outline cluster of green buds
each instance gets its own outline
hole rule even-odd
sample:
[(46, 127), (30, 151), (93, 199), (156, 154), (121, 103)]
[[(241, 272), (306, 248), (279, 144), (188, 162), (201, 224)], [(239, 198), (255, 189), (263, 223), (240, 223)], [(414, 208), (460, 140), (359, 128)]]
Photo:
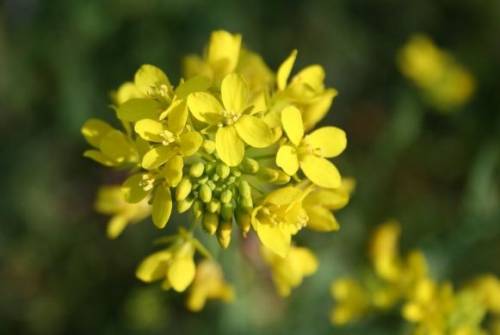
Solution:
[[(112, 238), (118, 237), (129, 223), (135, 223), (150, 215), (155, 226), (162, 230), (169, 222), (173, 211), (187, 216), (189, 220), (177, 222), (179, 233), (161, 238), (168, 244), (165, 248), (147, 257), (139, 267), (137, 277), (146, 282), (164, 279), (164, 287), (178, 291), (191, 290), (188, 307), (198, 311), (207, 299), (218, 298), (229, 301), (233, 294), (211, 252), (201, 242), (215, 235), (220, 246), (226, 250), (237, 230), (243, 238), (257, 238), (260, 242), (263, 259), (270, 267), (279, 293), (285, 296), (307, 276), (316, 271), (318, 261), (309, 249), (293, 245), (292, 238), (304, 228), (322, 232), (337, 231), (339, 226), (332, 212), (346, 206), (354, 183), (350, 179), (342, 178), (337, 168), (329, 159), (340, 155), (346, 147), (347, 139), (343, 130), (330, 126), (314, 129), (316, 124), (326, 115), (336, 94), (336, 90), (324, 86), (325, 73), (320, 65), (308, 66), (289, 79), (297, 54), (294, 49), (274, 74), (259, 56), (241, 46), (241, 36), (224, 31), (212, 32), (205, 56), (186, 56), (184, 75), (176, 87), (165, 73), (154, 65), (143, 65), (136, 71), (133, 81), (122, 84), (113, 94), (113, 105), (120, 129), (98, 119), (87, 120), (81, 131), (92, 148), (83, 155), (105, 166), (127, 171), (128, 175), (121, 186), (107, 186), (98, 198), (96, 208), (104, 214), (112, 215), (107, 234)], [(206, 260), (196, 263), (197, 255)]]

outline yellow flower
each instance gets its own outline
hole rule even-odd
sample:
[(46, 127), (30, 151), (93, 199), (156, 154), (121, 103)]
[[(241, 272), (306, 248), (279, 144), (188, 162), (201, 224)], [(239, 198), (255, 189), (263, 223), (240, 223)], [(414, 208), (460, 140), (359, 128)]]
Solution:
[(273, 281), (279, 294), (284, 297), (289, 296), (292, 288), (297, 287), (301, 284), (304, 277), (314, 274), (317, 270), (318, 266), (318, 262), (314, 254), (309, 249), (302, 247), (298, 247), (292, 246), (286, 257), (282, 257), (264, 247), (261, 247), (261, 253), (266, 263), (270, 266), (272, 274)]
[(377, 227), (371, 240), (370, 250), (370, 254), (376, 274), (386, 280), (393, 281), (397, 281), (402, 271), (402, 266), (399, 254), (399, 239), (401, 231), (400, 225), (395, 221), (389, 221)]
[(98, 119), (90, 119), (85, 122), (81, 129), (81, 131), (87, 142), (95, 148), (84, 152), (84, 156), (100, 163), (106, 166), (120, 167), (129, 164), (135, 164), (139, 158), (137, 150), (133, 141), (126, 135), (120, 131), (113, 128), (105, 122)]
[(500, 315), (500, 280), (493, 275), (487, 274), (489, 275), (482, 275), (475, 279), (469, 284), (469, 288), (475, 293), (482, 304), (485, 308), (495, 314)]
[(308, 218), (306, 213), (302, 206), (302, 201), (309, 191), (304, 191), (296, 187), (290, 186), (278, 189), (268, 194), (259, 206), (255, 207), (252, 213), (251, 221), (253, 228), (256, 232), (262, 244), (270, 250), (282, 257), (286, 257), (290, 249), (291, 240), (291, 236), (295, 234), (307, 224)]
[(336, 306), (331, 310), (330, 319), (333, 324), (339, 325), (343, 325), (358, 319), (363, 316), (369, 311), (370, 303), (369, 292), (356, 280), (344, 278), (346, 279), (339, 279), (332, 283), (330, 290), (332, 296), (336, 302)]
[(189, 294), (186, 303), (189, 310), (194, 311), (198, 311), (202, 310), (205, 304), (208, 299), (220, 299), (226, 302), (231, 302), (234, 298), (234, 289), (226, 282), (224, 280), (222, 271), (219, 265), (213, 261), (209, 260), (204, 260), (197, 266), (195, 278), (192, 285), (189, 290)]
[(141, 172), (132, 175), (123, 183), (122, 188), (126, 200), (131, 203), (138, 203), (153, 193), (152, 198), (152, 215), (153, 223), (159, 228), (164, 228), (170, 217), (172, 209), (172, 197), (170, 188), (178, 185), (182, 178), (183, 160), (181, 156), (177, 155), (167, 161), (159, 171)]
[(180, 240), (169, 248), (152, 254), (143, 260), (137, 269), (136, 274), (137, 278), (147, 283), (163, 280), (162, 287), (167, 290), (171, 287), (178, 292), (183, 292), (193, 282), (195, 275), (195, 263), (193, 259), (195, 251), (195, 246), (193, 242), (189, 240)]
[(234, 71), (238, 63), (241, 44), (241, 35), (236, 34), (232, 34), (226, 31), (221, 30), (212, 32), (206, 55), (203, 59), (198, 56), (194, 55), (187, 56), (184, 61), (184, 72), (187, 78), (190, 78), (198, 75), (202, 75), (216, 82), (218, 82), (228, 74)]
[(397, 61), (401, 72), (423, 90), (431, 102), (438, 108), (444, 110), (460, 106), (469, 101), (475, 89), (475, 82), (473, 77), (470, 72), (461, 65), (457, 63), (453, 57), (445, 51), (438, 48), (429, 37), (421, 35), (414, 35), (399, 52)]
[(331, 210), (338, 210), (346, 206), (349, 201), (350, 194), (354, 187), (354, 180), (349, 178), (343, 178), (340, 187), (336, 189), (332, 189), (316, 188), (304, 198), (303, 205), (309, 219), (307, 226), (310, 229), (322, 232), (334, 231), (339, 229), (339, 225)]
[(97, 211), (103, 214), (110, 215), (112, 216), (107, 227), (107, 234), (109, 238), (113, 239), (117, 237), (121, 234), (128, 224), (139, 222), (149, 216), (151, 212), (151, 208), (146, 198), (139, 202), (134, 204), (128, 203), (125, 199), (120, 186), (104, 186), (99, 189), (95, 205)]
[(325, 116), (331, 105), (334, 97), (337, 95), (337, 90), (330, 88), (325, 88), (324, 83), (325, 73), (323, 68), (318, 65), (312, 65), (307, 67), (302, 70), (291, 79), (290, 83), (287, 83), (297, 55), (297, 51), (295, 49), (284, 62), (280, 66), (277, 72), (277, 85), (279, 92), (278, 99), (283, 99), (297, 106), (302, 112), (302, 117), (304, 121), (304, 127), (307, 131), (312, 128)]
[(344, 131), (335, 127), (323, 127), (316, 130), (304, 137), (304, 129), (300, 111), (295, 106), (289, 106), (282, 111), (281, 118), (282, 126), (290, 142), (281, 145), (276, 156), (276, 164), (284, 170), (287, 174), (292, 175), (296, 174), (300, 167), (305, 176), (315, 184), (321, 187), (328, 188), (338, 188), (341, 184), (341, 176), (335, 165), (324, 158), (331, 158), (337, 156), (344, 151), (347, 141)]
[(263, 148), (269, 146), (273, 140), (273, 135), (267, 124), (261, 119), (256, 116), (249, 113), (249, 90), (244, 80), (238, 74), (228, 74), (221, 83), (221, 95), (222, 105), (213, 95), (203, 92), (198, 92), (190, 94), (187, 100), (188, 107), (195, 118), (210, 125), (218, 127), (215, 137), (216, 150), (221, 160), (230, 166), (235, 166), (241, 163), (244, 156), (245, 148), (244, 143), (257, 148)]

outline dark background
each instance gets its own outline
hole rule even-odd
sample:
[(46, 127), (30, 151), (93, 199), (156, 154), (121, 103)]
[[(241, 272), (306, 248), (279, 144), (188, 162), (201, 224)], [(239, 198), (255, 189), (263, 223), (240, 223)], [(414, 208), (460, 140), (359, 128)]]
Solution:
[[(402, 328), (397, 314), (387, 315), (344, 329), (329, 325), (328, 314), (332, 304), (328, 291), (330, 282), (340, 275), (355, 274), (365, 262), (365, 245), (372, 228), (388, 218), (398, 218), (403, 224), (402, 249), (422, 248), (430, 261), (435, 278), (447, 278), (457, 285), (482, 272), (500, 273), (500, 107), (500, 1), (432, 0), (407, 1), (387, 0), (286, 1), (116, 0), (4, 0), (0, 5), (0, 334), (164, 334), (169, 333), (218, 334), (399, 334)], [(336, 161), (344, 174), (357, 178), (357, 188), (350, 205), (338, 215), (343, 227), (338, 234), (303, 233), (301, 239), (320, 255), (321, 269), (283, 302), (276, 297), (267, 273), (239, 256), (235, 245), (222, 256), (227, 277), (236, 285), (238, 298), (231, 306), (211, 302), (201, 314), (187, 313), (182, 296), (138, 283), (133, 274), (137, 263), (152, 250), (151, 240), (162, 234), (148, 222), (130, 227), (116, 242), (105, 239), (105, 218), (93, 213), (93, 199), (99, 184), (118, 182), (117, 174), (81, 157), (86, 145), (78, 129), (89, 116), (111, 120), (109, 92), (131, 77), (140, 64), (151, 63), (163, 68), (175, 83), (180, 77), (182, 55), (201, 52), (212, 30), (221, 29), (242, 33), (245, 45), (261, 54), (274, 71), (294, 47), (300, 50), (296, 69), (312, 63), (325, 65), (328, 83), (340, 92), (325, 123), (337, 125), (348, 131), (349, 149)], [(427, 104), (418, 90), (399, 73), (395, 60), (397, 52), (413, 33), (426, 33), (456, 57), (476, 78), (477, 90), (470, 103), (449, 113), (441, 113)]]

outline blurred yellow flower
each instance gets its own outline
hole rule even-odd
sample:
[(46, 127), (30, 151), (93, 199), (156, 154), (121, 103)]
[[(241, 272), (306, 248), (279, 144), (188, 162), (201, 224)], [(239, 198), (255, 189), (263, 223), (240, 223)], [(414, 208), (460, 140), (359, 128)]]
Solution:
[(137, 203), (130, 203), (126, 201), (120, 186), (102, 186), (98, 192), (95, 207), (98, 212), (103, 214), (112, 216), (107, 226), (107, 236), (112, 239), (116, 238), (121, 234), (128, 224), (136, 223), (143, 220), (149, 216), (151, 212), (151, 207), (148, 203), (148, 199), (146, 198)]
[(197, 265), (195, 278), (189, 290), (188, 297), (186, 303), (189, 310), (194, 311), (199, 311), (203, 309), (208, 299), (219, 299), (225, 302), (231, 302), (234, 298), (234, 289), (227, 283), (224, 280), (222, 271), (219, 265), (213, 261), (209, 260), (205, 260)]
[(449, 110), (463, 105), (469, 101), (473, 94), (475, 89), (475, 80), (471, 73), (464, 67), (460, 64), (447, 52), (438, 48), (429, 37), (421, 35), (415, 35), (403, 46), (398, 55), (397, 60), (400, 69), (402, 73), (416, 84), (425, 94), (433, 105), (442, 110)]
[(291, 246), (288, 254), (284, 258), (262, 246), (261, 248), (261, 254), (264, 260), (270, 267), (273, 281), (279, 294), (284, 297), (289, 296), (292, 289), (298, 286), (302, 283), (304, 277), (312, 275), (317, 271), (318, 265), (318, 261), (313, 252), (307, 248)]

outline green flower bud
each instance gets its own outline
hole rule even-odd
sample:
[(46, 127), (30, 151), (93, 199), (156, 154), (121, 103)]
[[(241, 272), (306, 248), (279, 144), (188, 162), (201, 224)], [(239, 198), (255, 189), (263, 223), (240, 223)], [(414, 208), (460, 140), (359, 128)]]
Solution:
[(223, 204), (221, 210), (221, 215), (224, 221), (226, 221), (231, 222), (233, 217), (234, 211), (234, 207), (230, 204)]
[(219, 163), (216, 168), (216, 172), (218, 176), (222, 179), (223, 179), (227, 178), (230, 174), (231, 173), (231, 169), (226, 165), (222, 163)]
[(205, 152), (209, 154), (213, 154), (214, 153), (216, 148), (215, 143), (214, 141), (210, 140), (205, 140), (203, 143), (203, 148)]
[(238, 170), (240, 169), (234, 169), (236, 168), (232, 169), (231, 174), (236, 177), (240, 177), (241, 175), (241, 171)]
[(179, 201), (186, 199), (187, 197), (190, 193), (192, 189), (192, 185), (191, 181), (187, 178), (183, 178), (176, 188), (176, 200)]
[(219, 224), (218, 215), (213, 213), (206, 213), (203, 218), (202, 224), (205, 231), (211, 235), (215, 234), (217, 230)]
[(207, 210), (211, 213), (217, 213), (220, 211), (221, 205), (219, 201), (215, 199), (212, 199), (206, 206)]
[(214, 190), (216, 186), (214, 182), (212, 180), (208, 180), (206, 184), (206, 185), (210, 187), (211, 190)]
[(242, 230), (243, 236), (246, 236), (249, 231), (251, 227), (251, 214), (247, 211), (243, 209), (238, 209), (236, 212), (236, 221), (238, 224), (241, 230)]
[(218, 241), (221, 247), (225, 249), (230, 245), (231, 239), (232, 226), (231, 222), (224, 222), (219, 225), (217, 232), (217, 235)]
[(251, 198), (251, 187), (250, 185), (247, 181), (243, 180), (241, 181), (240, 181), (238, 189), (239, 193), (242, 198)]
[(269, 168), (265, 168), (260, 170), (260, 176), (265, 180), (269, 182), (273, 182), (277, 180), (279, 176), (279, 171), (275, 169)]
[(199, 162), (190, 166), (189, 171), (189, 173), (192, 177), (197, 178), (201, 177), (203, 175), (204, 171), (205, 168), (203, 163)]
[(288, 183), (290, 181), (291, 177), (285, 173), (281, 171), (280, 170), (278, 178), (274, 181), (274, 182), (279, 185), (283, 185)]
[(198, 201), (195, 201), (192, 207), (193, 215), (195, 219), (200, 219), (204, 212), (203, 207), (203, 206), (201, 202), (197, 200)]
[(259, 164), (257, 160), (250, 158), (244, 158), (244, 160), (242, 162), (242, 168), (245, 173), (254, 174), (258, 172), (259, 170)]
[(250, 209), (253, 208), (253, 201), (251, 197), (244, 197), (246, 198), (241, 197), (239, 202), (242, 207)]
[(223, 191), (220, 196), (220, 199), (222, 203), (229, 203), (232, 199), (232, 191), (227, 189)]
[(208, 203), (212, 198), (212, 191), (210, 187), (206, 184), (202, 184), (204, 185), (201, 185), (199, 195), (200, 198), (203, 202)]
[(177, 209), (179, 213), (183, 213), (190, 209), (193, 204), (193, 199), (186, 199), (177, 202)]

